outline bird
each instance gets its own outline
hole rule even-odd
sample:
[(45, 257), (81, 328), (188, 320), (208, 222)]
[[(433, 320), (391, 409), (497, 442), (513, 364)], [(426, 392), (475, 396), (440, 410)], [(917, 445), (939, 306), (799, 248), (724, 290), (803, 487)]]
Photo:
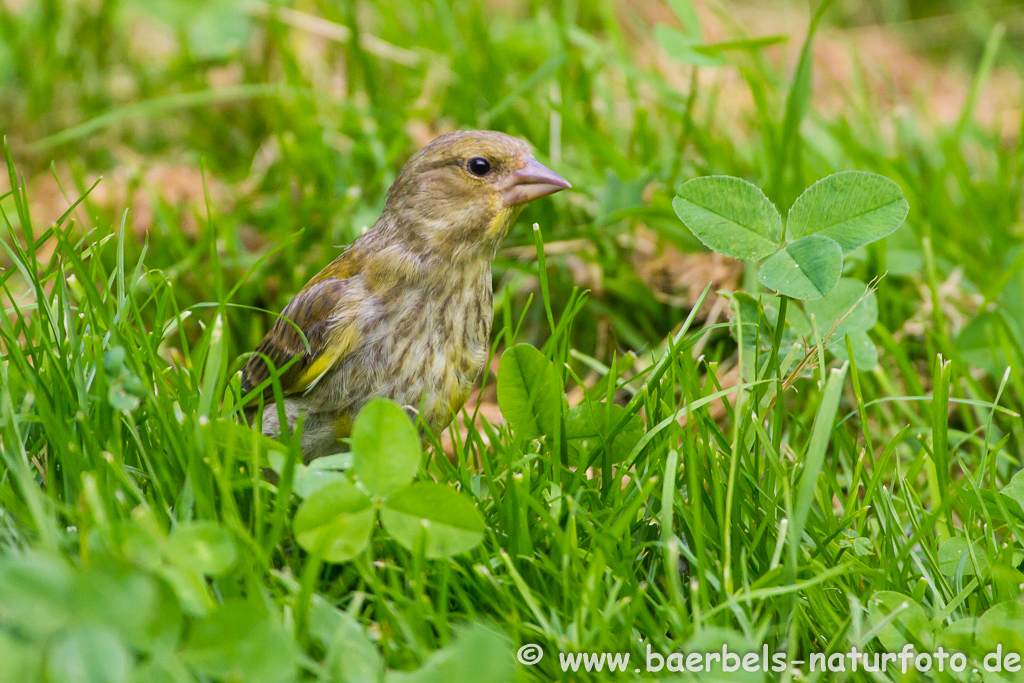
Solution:
[(497, 131), (465, 130), (442, 134), (409, 158), (389, 189), (380, 218), (296, 294), (243, 365), (240, 388), (250, 400), (247, 410), (251, 422), (261, 395), (264, 403), (260, 428), (265, 435), (278, 439), (283, 431), (273, 392), (274, 375), (279, 379), (289, 434), (301, 420), (301, 450), (305, 461), (344, 451), (355, 417), (366, 403), (378, 397), (394, 401), (431, 434), (439, 434), (466, 402), (487, 361), (493, 313), (491, 265), (499, 246), (526, 203), (572, 187), (565, 178), (539, 162), (522, 139)]

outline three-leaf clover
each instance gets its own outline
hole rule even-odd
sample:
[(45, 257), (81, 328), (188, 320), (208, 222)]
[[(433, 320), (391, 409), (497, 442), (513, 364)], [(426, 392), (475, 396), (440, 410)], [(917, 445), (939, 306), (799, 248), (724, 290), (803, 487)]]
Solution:
[(734, 258), (750, 261), (766, 258), (759, 271), (759, 279), (762, 284), (782, 295), (805, 301), (821, 299), (830, 293), (839, 281), (845, 253), (893, 233), (906, 218), (909, 208), (901, 190), (895, 182), (877, 174), (855, 171), (845, 171), (828, 176), (807, 189), (793, 204), (783, 230), (781, 215), (760, 189), (745, 180), (724, 176), (709, 176), (694, 179), (682, 185), (673, 203), (676, 213), (700, 241), (713, 250)]
[[(868, 369), (877, 363), (877, 351), (866, 333), (877, 321), (877, 303), (863, 283), (842, 277), (844, 254), (892, 234), (904, 221), (910, 208), (896, 182), (877, 174), (848, 170), (825, 177), (803, 192), (792, 205), (784, 226), (781, 215), (759, 188), (743, 179), (724, 176), (700, 177), (683, 184), (673, 202), (674, 211), (700, 241), (714, 251), (745, 261), (762, 260), (758, 274), (759, 282), (779, 295), (803, 301), (807, 313), (815, 319), (818, 331), (829, 350), (844, 360), (849, 354), (845, 339), (847, 335), (858, 367)], [(744, 343), (750, 345), (759, 326), (755, 324), (744, 336)]]
[(482, 540), (485, 527), (483, 517), (469, 498), (447, 485), (431, 481), (413, 483), (422, 459), (421, 441), (415, 427), (404, 410), (393, 402), (376, 398), (361, 410), (353, 426), (351, 440), (352, 469), (356, 482), (345, 475), (323, 478), (321, 487), (311, 490), (295, 515), (293, 526), (298, 545), (330, 562), (343, 562), (356, 556), (368, 546), (378, 512), (384, 527), (402, 546), (414, 551), (421, 549), (427, 558), (446, 557), (471, 549)]

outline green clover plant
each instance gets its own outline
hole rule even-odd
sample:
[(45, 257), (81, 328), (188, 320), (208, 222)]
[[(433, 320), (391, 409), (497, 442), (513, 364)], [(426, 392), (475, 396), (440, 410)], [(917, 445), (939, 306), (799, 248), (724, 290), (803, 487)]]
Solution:
[[(724, 176), (708, 176), (694, 179), (682, 185), (672, 205), (677, 215), (700, 241), (714, 251), (739, 260), (761, 261), (758, 274), (760, 283), (780, 296), (777, 307), (764, 306), (766, 316), (772, 311), (785, 324), (786, 302), (790, 299), (804, 301), (804, 310), (814, 321), (814, 341), (820, 341), (839, 358), (847, 358), (851, 348), (858, 366), (866, 370), (877, 363), (877, 353), (866, 333), (877, 321), (877, 304), (873, 294), (864, 283), (842, 277), (844, 254), (892, 234), (904, 221), (910, 209), (898, 184), (880, 175), (857, 171), (846, 171), (827, 176), (804, 191), (792, 205), (784, 225), (780, 213), (759, 188), (743, 179)], [(792, 320), (790, 327), (795, 334), (811, 336), (811, 324), (804, 318)], [(849, 336), (849, 349), (844, 340)]]
[[(485, 529), (483, 517), (471, 500), (448, 485), (431, 481), (413, 482), (422, 461), (421, 441), (415, 427), (401, 407), (386, 399), (374, 399), (361, 410), (353, 425), (349, 453), (318, 459), (308, 466), (296, 466), (294, 491), (305, 498), (293, 520), (294, 533), (300, 546), (330, 562), (342, 562), (354, 558), (368, 546), (378, 513), (384, 527), (394, 539), (409, 550), (422, 551), (427, 558), (446, 557), (472, 549), (482, 540)], [(346, 473), (338, 469), (350, 465)]]

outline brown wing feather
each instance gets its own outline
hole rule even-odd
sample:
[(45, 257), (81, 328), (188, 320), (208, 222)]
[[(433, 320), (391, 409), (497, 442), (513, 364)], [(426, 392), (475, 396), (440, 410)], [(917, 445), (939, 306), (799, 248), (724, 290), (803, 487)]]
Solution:
[[(351, 259), (344, 259), (347, 253), (326, 268), (291, 300), (247, 362), (242, 372), (242, 390), (247, 393), (269, 378), (271, 370), (265, 359), (270, 360), (278, 371), (292, 360), (297, 359), (279, 376), (284, 395), (302, 392), (345, 356), (354, 341), (354, 335), (338, 329), (338, 321), (332, 321), (332, 316), (345, 291), (351, 286), (350, 277), (356, 272)], [(268, 399), (273, 395), (272, 386), (268, 386), (262, 394)]]

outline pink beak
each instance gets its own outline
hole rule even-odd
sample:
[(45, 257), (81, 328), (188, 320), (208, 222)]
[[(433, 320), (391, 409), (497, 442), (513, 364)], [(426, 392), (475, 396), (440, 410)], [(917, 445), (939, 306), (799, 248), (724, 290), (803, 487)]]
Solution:
[(540, 163), (534, 157), (529, 157), (524, 166), (512, 172), (508, 182), (501, 191), (502, 198), (506, 206), (510, 206), (529, 202), (572, 187), (566, 179)]

